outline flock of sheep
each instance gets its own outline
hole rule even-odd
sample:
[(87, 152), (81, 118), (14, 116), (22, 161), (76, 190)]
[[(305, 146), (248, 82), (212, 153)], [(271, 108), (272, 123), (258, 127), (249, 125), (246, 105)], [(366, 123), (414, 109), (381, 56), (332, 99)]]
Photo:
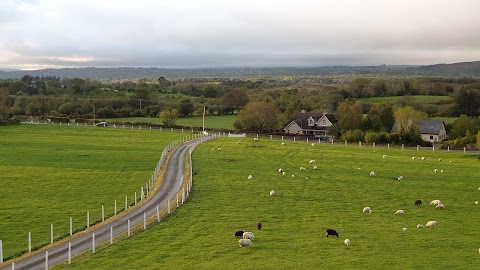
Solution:
[[(252, 241), (255, 237), (252, 232), (237, 231), (235, 234), (236, 237), (243, 237), (238, 242), (241, 247), (248, 247), (252, 246)], [(425, 225), (419, 224), (415, 225), (417, 229), (430, 228), (435, 228), (438, 226), (438, 222), (434, 220), (429, 220)], [(430, 202), (430, 206), (435, 206), (435, 209), (441, 210), (445, 209), (445, 206), (440, 200), (436, 199)], [(326, 236), (335, 236), (339, 237), (339, 234), (335, 230), (331, 229), (326, 229)], [(405, 210), (399, 208), (394, 214), (394, 216), (401, 216), (405, 214)], [(372, 209), (369, 207), (363, 207), (363, 213), (372, 213)], [(412, 160), (419, 160), (423, 161), (426, 160), (426, 157), (412, 157)], [(350, 239), (345, 239), (343, 242), (345, 246), (350, 246), (351, 242)], [(417, 199), (414, 203), (415, 206), (422, 206), (422, 201)], [(444, 170), (435, 168), (433, 173), (444, 173)], [(286, 175), (285, 169), (279, 168), (278, 172), (283, 175)], [(404, 180), (404, 176), (400, 176), (394, 179), (400, 181)], [(269, 194), (271, 196), (275, 196), (276, 192), (272, 189)], [(301, 171), (306, 171), (307, 169), (302, 166), (298, 169)], [(376, 176), (375, 172), (371, 170), (370, 175), (372, 177)], [(254, 176), (250, 175), (246, 178), (249, 180), (252, 180)], [(318, 170), (318, 166), (314, 165), (312, 170)], [(311, 165), (315, 163), (313, 159), (308, 162)], [(387, 155), (383, 155), (382, 158), (388, 158)], [(254, 141), (259, 141), (258, 138), (254, 138)], [(405, 231), (408, 229), (404, 226), (403, 231)], [(438, 161), (440, 162), (443, 160), (439, 157)], [(261, 229), (261, 223), (259, 228), (257, 224), (257, 229)], [(281, 141), (281, 145), (285, 145), (285, 143)], [(478, 205), (478, 201), (475, 201), (475, 204)], [(311, 145), (312, 147), (316, 144), (312, 143)], [(293, 173), (292, 178), (296, 176)], [(241, 142), (237, 142), (237, 144), (241, 144)], [(359, 170), (361, 168), (356, 168)], [(478, 189), (480, 192), (480, 187)], [(480, 248), (479, 251), (480, 254)]]

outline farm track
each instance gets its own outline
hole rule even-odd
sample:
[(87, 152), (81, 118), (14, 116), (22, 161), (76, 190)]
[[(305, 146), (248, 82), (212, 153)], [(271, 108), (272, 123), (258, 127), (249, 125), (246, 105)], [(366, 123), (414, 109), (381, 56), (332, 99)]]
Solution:
[(157, 212), (157, 208), (162, 209), (167, 206), (168, 202), (176, 198), (176, 194), (180, 191), (183, 185), (183, 176), (185, 169), (185, 157), (189, 152), (190, 148), (197, 142), (198, 139), (183, 144), (173, 150), (170, 157), (167, 162), (165, 173), (163, 177), (163, 181), (158, 191), (145, 202), (137, 208), (115, 219), (107, 220), (88, 229), (88, 232), (81, 232), (73, 236), (66, 241), (62, 241), (58, 243), (31, 253), (31, 255), (15, 260), (4, 265), (0, 270), (8, 270), (12, 269), (12, 262), (15, 262), (15, 270), (27, 269), (29, 270), (46, 269), (45, 261), (46, 251), (48, 251), (48, 265), (52, 266), (68, 259), (68, 255), (69, 243), (71, 243), (71, 257), (92, 249), (92, 235), (95, 234), (95, 246), (110, 240), (110, 228), (113, 228), (113, 238), (127, 232), (129, 219), (131, 228), (143, 224), (145, 213), (147, 218), (154, 216)]

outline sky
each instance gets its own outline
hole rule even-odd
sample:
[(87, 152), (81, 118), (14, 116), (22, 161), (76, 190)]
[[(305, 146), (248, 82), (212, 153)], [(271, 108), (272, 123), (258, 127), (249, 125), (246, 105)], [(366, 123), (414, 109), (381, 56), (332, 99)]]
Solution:
[(369, 65), (423, 65), (475, 61), (480, 60), (480, 1), (472, 0), (156, 0), (0, 0), (0, 68), (33, 69), (72, 67), (145, 67), (176, 68), (235, 67), (310, 67), (344, 65), (352, 66)]

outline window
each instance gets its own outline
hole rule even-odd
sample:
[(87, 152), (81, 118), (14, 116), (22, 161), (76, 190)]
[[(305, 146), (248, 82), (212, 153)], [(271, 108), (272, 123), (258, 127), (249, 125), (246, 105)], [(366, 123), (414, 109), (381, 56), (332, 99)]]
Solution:
[(308, 125), (310, 126), (314, 126), (314, 120), (311, 116), (308, 120)]
[(324, 126), (328, 125), (326, 124), (326, 120), (324, 119), (322, 123), (323, 127)]
[(434, 139), (432, 135), (430, 136), (430, 140), (433, 140)]

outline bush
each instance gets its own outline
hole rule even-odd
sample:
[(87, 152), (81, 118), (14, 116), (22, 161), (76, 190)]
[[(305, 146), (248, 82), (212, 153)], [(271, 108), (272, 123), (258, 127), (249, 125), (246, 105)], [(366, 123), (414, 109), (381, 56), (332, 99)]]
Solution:
[(375, 142), (376, 143), (386, 143), (388, 142), (387, 138), (388, 134), (387, 132), (366, 132), (364, 139), (365, 142), (367, 143), (371, 143)]
[(356, 142), (363, 141), (364, 137), (365, 137), (363, 132), (359, 129), (354, 129), (356, 130), (349, 130), (343, 133), (341, 137), (342, 142), (343, 141), (352, 142)]

